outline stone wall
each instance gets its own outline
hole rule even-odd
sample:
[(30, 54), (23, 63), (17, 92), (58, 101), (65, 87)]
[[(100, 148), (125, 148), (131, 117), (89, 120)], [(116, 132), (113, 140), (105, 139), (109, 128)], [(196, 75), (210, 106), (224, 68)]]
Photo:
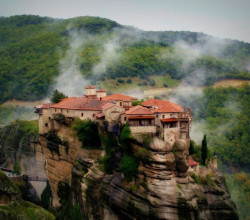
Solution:
[(156, 126), (132, 126), (134, 127), (130, 127), (131, 132), (132, 134), (145, 133), (156, 133)]

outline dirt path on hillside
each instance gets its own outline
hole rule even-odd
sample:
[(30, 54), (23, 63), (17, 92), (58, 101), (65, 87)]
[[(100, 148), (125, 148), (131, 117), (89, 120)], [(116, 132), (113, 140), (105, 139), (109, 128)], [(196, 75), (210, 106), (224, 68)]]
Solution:
[(228, 80), (224, 80), (214, 83), (213, 87), (228, 87), (230, 86), (235, 87), (239, 87), (246, 83), (246, 84), (250, 85), (250, 80), (232, 80), (226, 79)]

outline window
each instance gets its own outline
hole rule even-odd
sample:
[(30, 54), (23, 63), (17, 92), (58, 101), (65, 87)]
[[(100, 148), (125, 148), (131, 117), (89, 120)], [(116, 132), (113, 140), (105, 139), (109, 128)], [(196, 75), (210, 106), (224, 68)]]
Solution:
[(156, 118), (158, 118), (158, 114), (156, 114)]
[(128, 120), (126, 119), (128, 118), (124, 117), (124, 121)]
[(57, 111), (56, 107), (55, 109), (55, 113)]
[(122, 102), (120, 102), (120, 106), (122, 106)]
[(69, 110), (67, 108), (67, 113), (69, 113)]
[(49, 116), (48, 119), (51, 119)]
[(83, 113), (81, 113), (81, 117), (83, 117)]
[(60, 109), (61, 114), (62, 113), (62, 109)]
[(45, 127), (48, 127), (48, 123), (45, 123)]
[(172, 114), (169, 115), (172, 116)]
[(162, 115), (162, 119), (166, 118), (165, 117), (165, 115)]
[(95, 114), (91, 115), (94, 117), (95, 117)]

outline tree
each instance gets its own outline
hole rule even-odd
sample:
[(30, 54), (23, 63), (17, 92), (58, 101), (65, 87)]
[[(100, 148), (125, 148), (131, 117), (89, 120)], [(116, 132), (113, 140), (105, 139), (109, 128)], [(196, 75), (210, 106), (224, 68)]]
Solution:
[(194, 153), (194, 141), (191, 140), (190, 143), (189, 151), (189, 155), (193, 155)]
[(202, 156), (201, 154), (202, 159), (202, 163), (205, 165), (208, 154), (208, 150), (207, 145), (206, 135), (204, 135), (204, 137), (202, 141)]
[(21, 169), (20, 164), (16, 161), (15, 163), (14, 161), (13, 168), (14, 173), (20, 175), (21, 173)]
[(55, 90), (54, 90), (50, 99), (51, 102), (53, 103), (57, 103), (61, 101), (62, 99), (67, 98), (69, 97), (67, 96), (61, 92), (60, 93), (57, 89)]
[(50, 186), (48, 181), (47, 180), (47, 184), (41, 195), (41, 204), (43, 208), (48, 209), (50, 207), (51, 203), (51, 198), (52, 194)]

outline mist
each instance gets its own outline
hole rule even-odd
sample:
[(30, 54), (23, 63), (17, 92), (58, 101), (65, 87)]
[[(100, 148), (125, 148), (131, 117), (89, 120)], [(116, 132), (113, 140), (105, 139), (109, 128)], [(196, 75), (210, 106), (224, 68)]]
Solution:
[(60, 63), (59, 66), (59, 70), (60, 74), (59, 75), (55, 80), (52, 86), (52, 91), (56, 89), (62, 92), (68, 96), (82, 96), (84, 93), (84, 87), (90, 83), (82, 74), (80, 70), (80, 54), (82, 46), (86, 43), (87, 43), (91, 36), (83, 31), (80, 32), (72, 30), (69, 33), (69, 40), (68, 38), (69, 47), (66, 52), (64, 56), (61, 55)]

